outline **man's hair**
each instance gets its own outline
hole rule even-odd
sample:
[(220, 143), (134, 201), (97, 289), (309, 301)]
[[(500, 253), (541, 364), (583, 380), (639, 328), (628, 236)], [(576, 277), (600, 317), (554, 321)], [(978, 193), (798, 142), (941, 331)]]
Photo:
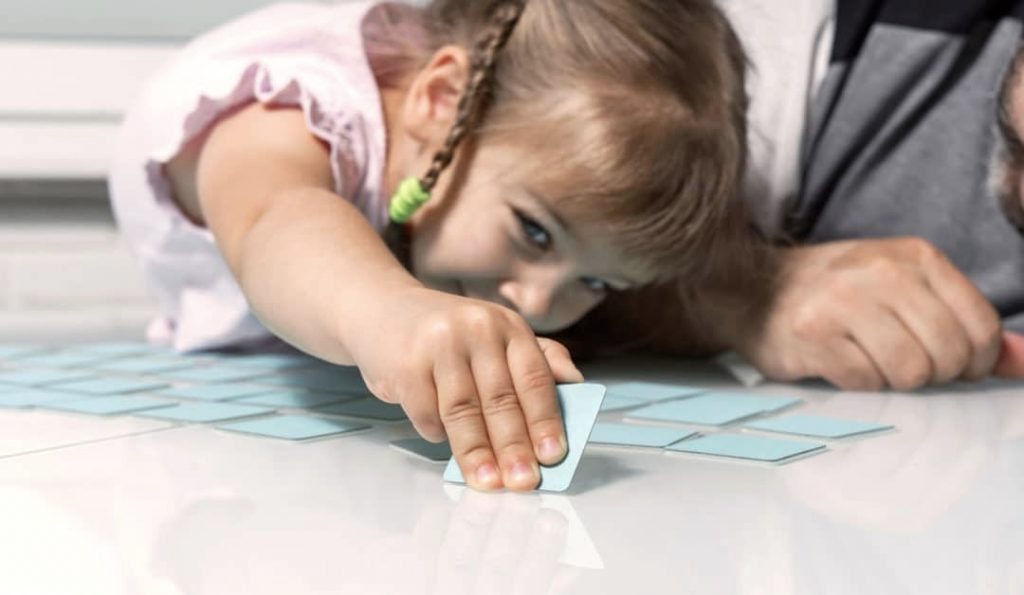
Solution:
[(1020, 176), (1024, 170), (1024, 145), (1013, 124), (1014, 99), (1019, 91), (1016, 91), (1024, 81), (1024, 47), (1017, 52), (1005, 75), (999, 94), (997, 121), (1000, 143), (999, 153), (996, 157), (991, 185), (998, 196), (1004, 213), (1007, 217), (1019, 230), (1024, 231), (1024, 206), (1019, 183), (1012, 179), (1013, 175)]

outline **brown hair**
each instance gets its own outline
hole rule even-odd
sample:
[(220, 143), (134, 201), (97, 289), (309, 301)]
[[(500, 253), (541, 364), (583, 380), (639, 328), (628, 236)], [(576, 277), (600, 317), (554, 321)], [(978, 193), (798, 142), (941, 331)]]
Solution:
[(739, 279), (752, 282), (770, 276), (770, 252), (754, 231), (740, 195), (746, 152), (746, 104), (743, 49), (727, 21), (711, 0), (539, 0), (519, 1), (435, 0), (417, 15), (428, 54), (448, 42), (473, 48), (470, 86), (449, 140), (423, 179), (431, 185), (451, 160), (451, 152), (466, 133), (478, 141), (534, 143), (558, 170), (538, 171), (538, 183), (554, 186), (557, 203), (570, 218), (601, 223), (626, 256), (656, 273), (663, 282), (683, 278), (692, 283), (730, 284)]

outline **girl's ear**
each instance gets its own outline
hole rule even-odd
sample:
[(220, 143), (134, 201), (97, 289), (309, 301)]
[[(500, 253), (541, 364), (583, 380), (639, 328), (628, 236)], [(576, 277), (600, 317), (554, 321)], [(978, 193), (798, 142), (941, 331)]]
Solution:
[(468, 52), (462, 47), (455, 45), (446, 45), (435, 52), (428, 64), (415, 76), (409, 88), (403, 107), (403, 116), (405, 129), (412, 138), (432, 149), (440, 146), (448, 135), (456, 117), (458, 105), (468, 80), (470, 65)]

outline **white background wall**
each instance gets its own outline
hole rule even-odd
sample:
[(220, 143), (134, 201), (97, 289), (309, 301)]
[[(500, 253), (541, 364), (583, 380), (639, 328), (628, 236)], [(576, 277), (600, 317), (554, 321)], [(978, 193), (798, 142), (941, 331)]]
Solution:
[(236, 15), (270, 2), (263, 0), (49, 0), (0, 0), (0, 155), (0, 342), (29, 341), (59, 342), (142, 336), (145, 322), (157, 311), (129, 254), (119, 241), (106, 200), (103, 179), (112, 139), (120, 114), (146, 73), (189, 38)]

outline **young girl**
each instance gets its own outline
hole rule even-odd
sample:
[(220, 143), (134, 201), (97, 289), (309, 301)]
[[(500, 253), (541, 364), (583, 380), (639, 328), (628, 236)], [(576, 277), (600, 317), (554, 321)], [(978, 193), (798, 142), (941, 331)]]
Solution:
[[(372, 392), (384, 401), (400, 403), (424, 438), (448, 441), (470, 485), (484, 489), (533, 489), (539, 480), (538, 463), (553, 464), (565, 455), (565, 440), (553, 383), (583, 380), (564, 346), (534, 335), (569, 328), (613, 294), (626, 295), (682, 277), (695, 287), (721, 282), (712, 273), (726, 269), (738, 281), (768, 265), (736, 196), (745, 152), (743, 54), (730, 28), (710, 0), (534, 0), (524, 1), (437, 0), (424, 9), (393, 4), (283, 5), (259, 11), (195, 41), (157, 75), (125, 123), (111, 182), (116, 215), (161, 302), (165, 316), (150, 330), (184, 351), (262, 340), (269, 332), (326, 361), (358, 366)], [(398, 257), (381, 238), (389, 221)]]

